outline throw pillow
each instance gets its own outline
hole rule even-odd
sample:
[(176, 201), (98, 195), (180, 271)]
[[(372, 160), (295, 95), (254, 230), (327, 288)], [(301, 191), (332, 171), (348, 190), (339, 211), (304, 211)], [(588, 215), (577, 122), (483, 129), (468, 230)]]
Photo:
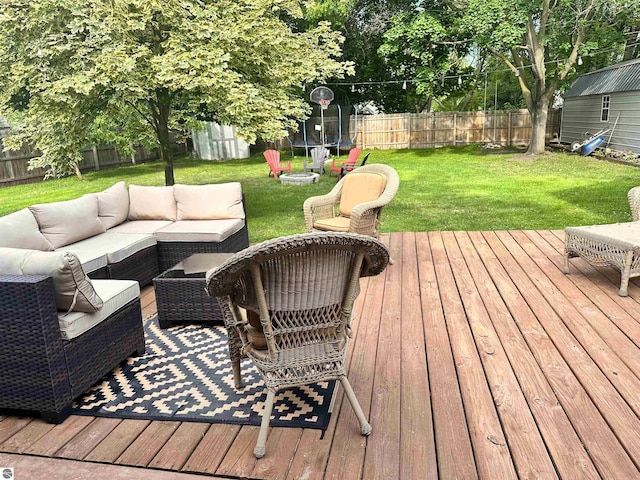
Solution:
[(242, 191), (240, 182), (203, 185), (174, 185), (174, 194), (177, 205), (177, 220), (233, 219), (244, 219), (245, 215), (242, 203)]
[(101, 192), (95, 194), (98, 200), (98, 216), (106, 230), (122, 223), (127, 219), (129, 211), (129, 194), (124, 181), (121, 181)]
[(176, 220), (176, 203), (173, 191), (173, 187), (149, 186), (144, 186), (130, 185), (129, 190), (129, 198), (130, 200), (128, 218), (130, 220)]
[(42, 234), (39, 230), (37, 221), (29, 209), (26, 208), (11, 214), (0, 217), (0, 246), (4, 247), (21, 248), (48, 251), (54, 250), (53, 246)]
[(6, 248), (0, 248), (0, 273), (10, 275), (45, 275), (53, 277), (56, 305), (58, 310), (86, 312), (90, 313), (98, 310), (103, 306), (103, 301), (96, 293), (90, 280), (84, 272), (77, 256), (69, 252), (45, 252), (33, 250)]
[(98, 201), (96, 195), (88, 195), (74, 200), (34, 205), (29, 208), (37, 220), (41, 232), (52, 245), (57, 248), (85, 239), (104, 232), (105, 228), (98, 217)]

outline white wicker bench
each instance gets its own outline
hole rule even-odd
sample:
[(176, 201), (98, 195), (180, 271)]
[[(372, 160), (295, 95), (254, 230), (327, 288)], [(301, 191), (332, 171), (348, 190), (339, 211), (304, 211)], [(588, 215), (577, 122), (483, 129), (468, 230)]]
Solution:
[(621, 271), (620, 296), (627, 296), (628, 283), (630, 278), (640, 276), (640, 220), (640, 187), (635, 187), (629, 191), (628, 198), (634, 222), (576, 227), (565, 227), (565, 246), (564, 267), (565, 273), (569, 273), (569, 257), (581, 257), (593, 266), (611, 266)]

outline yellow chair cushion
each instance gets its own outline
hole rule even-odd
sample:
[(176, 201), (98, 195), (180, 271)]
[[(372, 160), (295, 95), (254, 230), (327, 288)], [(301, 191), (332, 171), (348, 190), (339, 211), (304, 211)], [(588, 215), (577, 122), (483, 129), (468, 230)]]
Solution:
[(245, 329), (247, 336), (248, 341), (252, 344), (255, 349), (262, 350), (267, 349), (267, 345), (266, 340), (264, 333), (261, 328), (259, 329), (254, 327), (250, 325), (246, 325)]
[(313, 225), (314, 228), (318, 230), (328, 231), (343, 232), (349, 232), (350, 219), (346, 217), (339, 216), (334, 218), (318, 220)]
[(245, 327), (245, 332), (246, 332), (248, 341), (252, 343), (254, 348), (261, 350), (263, 349), (267, 349), (266, 339), (265, 338), (260, 320), (259, 314), (251, 310), (246, 310), (246, 316), (248, 323)]
[(341, 194), (339, 209), (340, 215), (345, 217), (349, 217), (353, 208), (359, 204), (377, 199), (384, 191), (386, 184), (386, 176), (376, 173), (359, 173), (356, 170), (345, 177)]

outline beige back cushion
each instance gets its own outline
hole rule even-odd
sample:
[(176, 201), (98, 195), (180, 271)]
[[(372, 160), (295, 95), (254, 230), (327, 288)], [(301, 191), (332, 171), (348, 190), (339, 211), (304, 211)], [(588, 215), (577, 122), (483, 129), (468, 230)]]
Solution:
[(0, 273), (11, 275), (45, 275), (53, 277), (56, 305), (59, 310), (70, 310), (90, 313), (99, 310), (103, 304), (102, 300), (96, 293), (90, 280), (84, 272), (79, 260), (74, 254), (67, 252), (45, 252), (33, 250), (6, 248), (0, 248)]
[(98, 200), (98, 215), (106, 230), (122, 223), (127, 219), (129, 211), (129, 194), (124, 180), (115, 184), (102, 192), (95, 194)]
[(17, 212), (1, 217), (0, 218), (0, 247), (22, 248), (46, 251), (50, 251), (54, 249), (53, 245), (45, 238), (39, 230), (37, 222), (35, 218), (29, 209), (25, 208)]
[(349, 217), (353, 208), (359, 204), (377, 199), (384, 191), (386, 184), (386, 176), (376, 173), (364, 173), (352, 172), (345, 177), (342, 189), (339, 208), (340, 214), (344, 216)]
[(129, 205), (128, 220), (176, 220), (176, 203), (173, 191), (173, 187), (151, 186), (144, 186), (130, 185), (129, 190)]
[(242, 191), (240, 182), (232, 183), (201, 185), (174, 185), (174, 194), (177, 204), (177, 220), (231, 219), (245, 219), (242, 203)]
[(34, 205), (29, 208), (35, 217), (41, 232), (54, 247), (58, 248), (98, 234), (104, 232), (105, 228), (98, 217), (98, 201), (96, 195), (87, 195), (74, 200)]

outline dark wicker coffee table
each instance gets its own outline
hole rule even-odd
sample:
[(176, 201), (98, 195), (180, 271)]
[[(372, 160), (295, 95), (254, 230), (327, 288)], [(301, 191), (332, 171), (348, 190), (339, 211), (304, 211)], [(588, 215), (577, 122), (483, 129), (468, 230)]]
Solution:
[(214, 322), (222, 324), (223, 320), (221, 309), (216, 299), (207, 295), (205, 277), (207, 271), (219, 265), (232, 256), (234, 253), (202, 253), (193, 255), (153, 279), (158, 315), (159, 324), (161, 328), (167, 328), (179, 323), (191, 323)]

